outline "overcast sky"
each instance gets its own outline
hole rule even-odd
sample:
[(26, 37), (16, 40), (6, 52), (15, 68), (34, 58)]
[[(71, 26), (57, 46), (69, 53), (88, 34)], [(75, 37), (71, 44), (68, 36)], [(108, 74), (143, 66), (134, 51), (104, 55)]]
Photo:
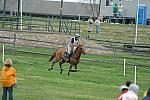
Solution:
[[(79, 2), (81, 0), (62, 0), (65, 2)], [(45, 0), (48, 1), (62, 1), (60, 0)]]

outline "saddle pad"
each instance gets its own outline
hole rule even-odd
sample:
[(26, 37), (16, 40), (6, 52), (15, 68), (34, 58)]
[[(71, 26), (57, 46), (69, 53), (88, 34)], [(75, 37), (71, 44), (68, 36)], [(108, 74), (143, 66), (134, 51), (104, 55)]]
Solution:
[(66, 50), (63, 55), (65, 57), (69, 57), (69, 54)]

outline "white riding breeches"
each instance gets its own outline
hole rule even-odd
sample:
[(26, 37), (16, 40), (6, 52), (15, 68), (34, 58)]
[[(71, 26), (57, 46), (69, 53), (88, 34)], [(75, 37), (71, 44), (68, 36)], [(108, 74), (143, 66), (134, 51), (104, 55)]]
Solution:
[(75, 46), (74, 45), (72, 49), (71, 43), (70, 45), (69, 43), (67, 47), (67, 51), (70, 55), (71, 54), (71, 50), (73, 50), (73, 53), (75, 51), (77, 47)]
[(70, 55), (71, 51), (71, 45), (69, 43), (67, 47), (67, 51)]

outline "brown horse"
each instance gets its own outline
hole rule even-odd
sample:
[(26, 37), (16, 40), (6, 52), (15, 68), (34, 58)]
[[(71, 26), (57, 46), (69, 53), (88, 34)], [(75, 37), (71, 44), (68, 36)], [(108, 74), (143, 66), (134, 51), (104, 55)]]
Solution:
[[(69, 76), (70, 74), (70, 72), (73, 71), (72, 68), (74, 65), (75, 67), (74, 73), (75, 72), (77, 71), (77, 64), (79, 63), (80, 57), (82, 53), (85, 54), (85, 49), (84, 51), (83, 45), (79, 44), (75, 51), (74, 52), (71, 56), (68, 62), (70, 63), (70, 67), (68, 73)], [(48, 69), (49, 71), (52, 70), (55, 63), (59, 62), (60, 69), (60, 73), (61, 75), (63, 70), (61, 65), (66, 62), (66, 59), (68, 58), (64, 57), (64, 55), (65, 49), (63, 48), (61, 49), (59, 49), (54, 52), (49, 61), (50, 62), (52, 62), (51, 68)]]

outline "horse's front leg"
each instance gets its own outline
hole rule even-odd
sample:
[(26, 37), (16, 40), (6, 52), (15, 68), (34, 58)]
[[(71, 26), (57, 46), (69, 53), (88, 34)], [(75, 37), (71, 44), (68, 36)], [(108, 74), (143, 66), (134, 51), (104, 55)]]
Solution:
[(77, 72), (77, 65), (75, 65), (75, 71), (73, 72)]
[(66, 61), (62, 59), (60, 63), (59, 61), (60, 69), (60, 73), (61, 75), (63, 70), (61, 65), (66, 62)]
[(69, 72), (68, 70), (68, 75), (70, 75), (71, 70), (72, 72), (72, 66), (74, 65), (70, 65)]

